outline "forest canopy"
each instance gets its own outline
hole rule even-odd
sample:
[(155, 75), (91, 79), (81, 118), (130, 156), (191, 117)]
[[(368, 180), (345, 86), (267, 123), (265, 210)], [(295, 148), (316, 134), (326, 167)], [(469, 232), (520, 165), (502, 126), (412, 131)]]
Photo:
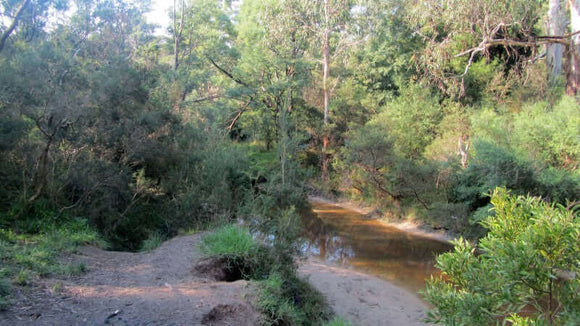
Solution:
[(416, 1), (392, 0), (273, 0), (261, 1), (175, 0), (169, 13), (170, 25), (160, 34), (144, 19), (151, 2), (123, 0), (0, 0), (0, 228), (31, 235), (42, 231), (43, 225), (67, 223), (79, 219), (99, 233), (113, 249), (136, 251), (151, 237), (169, 238), (184, 229), (201, 227), (217, 221), (246, 218), (271, 231), (283, 227), (280, 216), (292, 216), (305, 204), (308, 191), (365, 202), (395, 219), (410, 218), (475, 240), (486, 235), (483, 225), (492, 206), (491, 193), (500, 186), (515, 196), (530, 196), (555, 207), (566, 207), (577, 214), (580, 197), (580, 0)]

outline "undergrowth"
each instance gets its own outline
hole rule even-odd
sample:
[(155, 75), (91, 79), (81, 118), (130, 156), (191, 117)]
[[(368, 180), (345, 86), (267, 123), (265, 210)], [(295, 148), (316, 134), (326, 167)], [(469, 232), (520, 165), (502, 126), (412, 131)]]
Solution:
[(78, 246), (90, 244), (105, 247), (106, 245), (95, 230), (90, 227), (85, 219), (74, 218), (59, 222), (52, 222), (39, 225), (34, 234), (26, 233), (18, 233), (10, 229), (0, 229), (0, 262), (2, 267), (0, 271), (0, 309), (4, 309), (8, 306), (11, 289), (14, 285), (23, 286), (31, 284), (35, 278), (59, 275), (69, 276), (83, 274), (87, 267), (83, 264), (73, 264), (63, 263), (58, 259), (64, 254), (77, 252)]
[(159, 232), (155, 232), (148, 238), (142, 241), (141, 247), (140, 251), (146, 252), (154, 250), (162, 244), (166, 237), (162, 234)]
[(353, 324), (346, 320), (341, 317), (335, 317), (334, 319), (323, 325), (328, 326), (353, 326)]
[(273, 246), (267, 246), (254, 239), (247, 228), (234, 225), (226, 225), (203, 237), (199, 249), (205, 257), (213, 257), (220, 260), (225, 260), (228, 268), (237, 268), (244, 279), (257, 281), (256, 305), (262, 314), (261, 325), (324, 325), (332, 317), (322, 295), (305, 281), (298, 277), (295, 266), (281, 263), (280, 254)]
[(267, 279), (259, 282), (256, 301), (256, 305), (262, 313), (261, 325), (325, 325), (330, 318), (332, 313), (327, 306), (322, 295), (307, 282), (296, 275), (288, 277), (282, 277), (278, 272), (273, 272)]

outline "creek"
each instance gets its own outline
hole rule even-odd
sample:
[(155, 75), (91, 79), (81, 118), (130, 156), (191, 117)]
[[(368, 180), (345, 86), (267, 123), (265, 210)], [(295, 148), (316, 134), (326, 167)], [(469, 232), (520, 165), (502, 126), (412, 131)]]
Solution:
[(311, 204), (312, 210), (311, 214), (303, 214), (302, 218), (304, 243), (302, 248), (304, 253), (318, 259), (379, 277), (415, 293), (425, 287), (425, 280), (439, 271), (434, 267), (436, 255), (451, 250), (452, 246), (448, 243), (424, 236), (410, 233), (367, 217), (361, 213), (331, 204), (313, 200)]

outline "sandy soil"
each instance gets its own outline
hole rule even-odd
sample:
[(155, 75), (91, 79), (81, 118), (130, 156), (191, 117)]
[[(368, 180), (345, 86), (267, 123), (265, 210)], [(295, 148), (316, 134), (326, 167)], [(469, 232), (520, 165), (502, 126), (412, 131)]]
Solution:
[(23, 288), (17, 296), (18, 302), (8, 312), (0, 313), (0, 325), (200, 325), (204, 324), (219, 325), (257, 325), (258, 314), (244, 298), (249, 289), (245, 280), (228, 283), (209, 280), (194, 271), (193, 266), (200, 258), (193, 248), (199, 239), (199, 235), (174, 238), (150, 253), (110, 252), (91, 247), (83, 248), (82, 254), (72, 257), (72, 260), (85, 262), (90, 271), (81, 277), (66, 279), (47, 279), (33, 288)]
[(334, 266), (309, 258), (299, 269), (299, 273), (308, 279), (311, 284), (324, 294), (336, 314), (350, 321), (355, 325), (368, 326), (405, 326), (426, 325), (421, 321), (426, 317), (427, 308), (423, 302), (415, 296), (403, 289), (378, 278), (350, 270)]
[[(33, 286), (18, 288), (15, 296), (16, 302), (8, 311), (0, 313), (0, 325), (236, 325), (258, 325), (259, 315), (251, 304), (251, 286), (247, 281), (219, 282), (209, 279), (194, 268), (202, 260), (195, 249), (200, 235), (176, 237), (149, 253), (135, 253), (109, 252), (91, 247), (84, 248), (79, 255), (70, 256), (67, 260), (86, 263), (88, 272), (80, 277), (38, 280)], [(313, 260), (308, 260), (300, 267), (300, 273), (325, 295), (334, 311), (357, 325), (418, 325), (426, 310), (425, 306), (418, 298), (402, 289), (374, 277), (324, 264)]]

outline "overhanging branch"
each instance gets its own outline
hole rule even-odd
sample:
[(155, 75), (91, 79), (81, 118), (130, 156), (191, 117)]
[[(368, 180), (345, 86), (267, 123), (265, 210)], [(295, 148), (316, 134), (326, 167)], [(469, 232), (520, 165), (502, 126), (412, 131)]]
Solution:
[(208, 59), (212, 64), (212, 65), (216, 68), (222, 73), (231, 79), (238, 84), (243, 85), (241, 86), (249, 87), (247, 83), (244, 82), (238, 78), (234, 76), (233, 75), (233, 74), (229, 72), (217, 64), (212, 58), (208, 57)]

